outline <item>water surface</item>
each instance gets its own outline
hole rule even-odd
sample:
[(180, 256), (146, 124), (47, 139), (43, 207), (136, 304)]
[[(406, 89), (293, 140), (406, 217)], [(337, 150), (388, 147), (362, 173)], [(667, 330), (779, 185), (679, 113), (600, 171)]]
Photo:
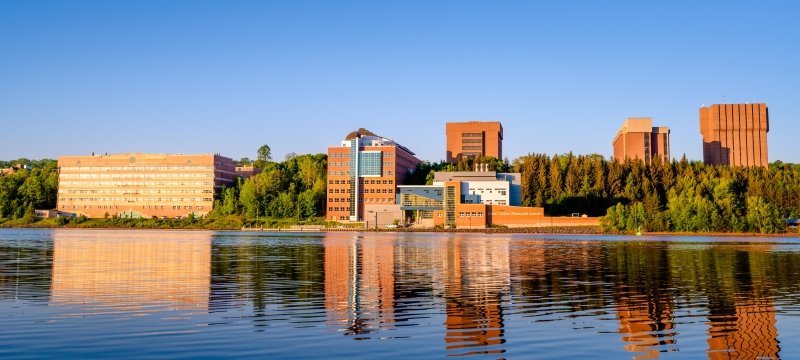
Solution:
[(208, 358), (231, 357), (274, 358), (445, 358), (705, 358), (800, 358), (800, 242), (797, 238), (661, 237), (342, 233), (324, 234), (275, 234), (187, 231), (24, 230), (0, 230), (0, 358)]

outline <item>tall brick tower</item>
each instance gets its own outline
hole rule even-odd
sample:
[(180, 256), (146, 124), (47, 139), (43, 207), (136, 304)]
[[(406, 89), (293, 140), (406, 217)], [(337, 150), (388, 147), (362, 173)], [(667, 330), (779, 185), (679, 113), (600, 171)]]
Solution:
[(717, 104), (700, 108), (700, 130), (703, 137), (703, 153), (704, 163), (714, 165), (745, 166), (757, 166), (764, 167), (768, 166), (767, 132), (769, 131), (768, 109), (765, 103), (757, 104)]

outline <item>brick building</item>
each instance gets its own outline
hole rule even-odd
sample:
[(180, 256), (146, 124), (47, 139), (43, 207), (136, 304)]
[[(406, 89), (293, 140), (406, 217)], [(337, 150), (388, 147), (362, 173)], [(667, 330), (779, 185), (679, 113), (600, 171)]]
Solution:
[(139, 218), (146, 217), (181, 217), (190, 215), (203, 216), (212, 210), (214, 198), (222, 186), (231, 184), (236, 176), (233, 161), (229, 158), (214, 154), (158, 154), (127, 153), (114, 155), (80, 156), (63, 156), (58, 159), (59, 175), (59, 185), (57, 203), (57, 210), (92, 217), (114, 216)]
[(767, 105), (762, 103), (759, 104), (717, 104), (700, 108), (700, 130), (703, 137), (703, 155), (704, 163), (712, 165), (747, 166), (757, 166), (764, 167), (768, 166), (767, 132), (769, 131), (769, 119)]
[(412, 173), (419, 162), (414, 153), (390, 139), (382, 137), (362, 128), (347, 135), (340, 145), (328, 148), (328, 178), (326, 219), (336, 221), (364, 221), (364, 209), (366, 205), (378, 205), (395, 204), (396, 185), (403, 184), (408, 174)]
[(468, 121), (470, 122), (450, 122), (446, 123), (446, 130), (447, 148), (446, 158), (447, 162), (456, 162), (459, 157), (484, 157), (488, 156), (500, 159), (502, 159), (503, 128), (500, 122)]
[(670, 131), (668, 127), (652, 127), (652, 118), (647, 117), (626, 119), (616, 135), (612, 143), (614, 152), (614, 159), (619, 162), (623, 162), (627, 159), (641, 159), (648, 164), (653, 158), (658, 157), (665, 161), (670, 161), (670, 150), (669, 139)]

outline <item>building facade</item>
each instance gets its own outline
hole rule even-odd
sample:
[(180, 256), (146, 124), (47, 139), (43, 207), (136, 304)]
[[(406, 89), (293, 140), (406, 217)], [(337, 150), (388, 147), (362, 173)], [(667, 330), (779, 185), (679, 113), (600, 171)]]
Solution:
[(235, 169), (235, 174), (240, 177), (244, 179), (249, 179), (249, 178), (259, 174), (263, 171), (261, 169), (253, 166), (236, 166)]
[(123, 154), (88, 156), (63, 156), (58, 159), (59, 182), (57, 210), (92, 217), (114, 216), (139, 218), (160, 217), (182, 217), (190, 215), (203, 216), (212, 210), (214, 198), (222, 186), (232, 184), (235, 177), (235, 168), (231, 159), (217, 154), (197, 154), (193, 155), (127, 153)]
[(407, 176), (413, 172), (419, 162), (414, 153), (390, 139), (382, 137), (362, 128), (347, 135), (340, 145), (328, 148), (328, 178), (326, 219), (334, 221), (363, 221), (365, 205), (372, 204), (395, 204), (396, 186), (404, 183)]
[(475, 171), (470, 172), (466, 171), (462, 172), (434, 172), (434, 183), (442, 183), (450, 181), (456, 181), (461, 183), (462, 188), (462, 192), (465, 196), (465, 203), (480, 203), (490, 205), (502, 205), (521, 206), (521, 173), (501, 173), (480, 169), (481, 164), (478, 164)]
[(436, 173), (433, 185), (399, 186), (397, 200), (403, 215), (404, 220), (411, 219), (414, 224), (428, 227), (436, 225), (461, 228), (483, 228), (494, 225), (514, 227), (525, 227), (542, 225), (545, 221), (543, 207), (520, 207), (519, 191), (513, 192), (512, 188), (519, 186), (519, 174), (507, 174), (490, 171), (480, 171), (478, 172), (444, 172)]
[(768, 167), (768, 157), (767, 134), (769, 128), (768, 109), (766, 103), (758, 104), (717, 104), (700, 108), (700, 130), (703, 137), (703, 153), (704, 163), (712, 165), (747, 166), (753, 166)]
[(614, 159), (619, 162), (623, 162), (627, 159), (641, 159), (647, 164), (654, 158), (658, 157), (664, 161), (670, 161), (670, 146), (669, 139), (670, 131), (668, 127), (652, 127), (652, 118), (646, 117), (640, 118), (627, 118), (616, 135), (612, 143), (614, 152)]
[(500, 122), (468, 121), (470, 122), (450, 122), (446, 123), (446, 137), (447, 141), (446, 158), (447, 162), (456, 162), (459, 157), (491, 157), (502, 159), (503, 128)]

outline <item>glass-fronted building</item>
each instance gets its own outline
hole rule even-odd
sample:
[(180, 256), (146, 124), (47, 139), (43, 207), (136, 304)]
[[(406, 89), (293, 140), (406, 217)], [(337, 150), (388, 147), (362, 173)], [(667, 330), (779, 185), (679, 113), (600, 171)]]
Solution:
[(379, 205), (396, 204), (396, 186), (404, 183), (407, 176), (413, 172), (419, 162), (414, 153), (390, 139), (379, 136), (365, 129), (360, 129), (347, 135), (340, 145), (328, 148), (328, 183), (326, 219), (333, 221), (364, 221), (364, 205), (374, 204)]

